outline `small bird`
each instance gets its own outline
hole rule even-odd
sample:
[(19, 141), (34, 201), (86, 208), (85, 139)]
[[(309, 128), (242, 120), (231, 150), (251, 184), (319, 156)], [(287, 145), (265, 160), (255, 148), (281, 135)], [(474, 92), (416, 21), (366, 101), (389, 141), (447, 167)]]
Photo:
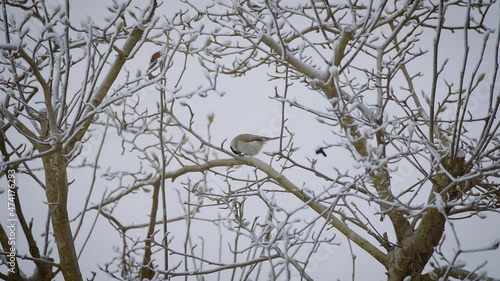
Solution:
[(253, 156), (259, 153), (263, 147), (266, 142), (273, 140), (281, 138), (279, 137), (268, 137), (256, 135), (248, 134), (240, 134), (234, 138), (231, 142), (230, 147), (233, 152), (234, 153), (240, 156), (246, 155)]
[(328, 157), (327, 156), (326, 152), (325, 152), (323, 147), (321, 147), (315, 151), (316, 155), (320, 154), (324, 156), (324, 157)]
[[(152, 73), (155, 67), (157, 67), (158, 63), (159, 63), (159, 59), (161, 56), (161, 52), (157, 51), (159, 52), (156, 52), (152, 55), (150, 60), (150, 64), (147, 71), (149, 73), (147, 78), (151, 80), (155, 78), (155, 75)], [(158, 75), (157, 73), (156, 75)]]

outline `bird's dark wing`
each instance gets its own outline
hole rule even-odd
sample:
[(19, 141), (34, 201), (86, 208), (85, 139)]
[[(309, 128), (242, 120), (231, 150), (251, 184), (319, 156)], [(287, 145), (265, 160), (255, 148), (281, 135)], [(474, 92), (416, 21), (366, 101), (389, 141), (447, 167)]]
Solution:
[(241, 152), (236, 150), (232, 147), (230, 147), (231, 151), (239, 156), (242, 156), (242, 153)]

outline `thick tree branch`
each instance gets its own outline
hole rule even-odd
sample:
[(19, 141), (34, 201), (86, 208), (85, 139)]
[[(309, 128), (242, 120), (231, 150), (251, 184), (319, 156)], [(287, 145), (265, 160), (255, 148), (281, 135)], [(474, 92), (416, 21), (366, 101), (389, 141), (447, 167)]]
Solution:
[[(106, 75), (98, 88), (91, 98), (90, 103), (87, 107), (83, 116), (85, 116), (95, 110), (102, 102), (108, 93), (111, 87), (117, 78), (127, 60), (129, 60), (132, 53), (137, 44), (140, 43), (146, 29), (145, 25), (151, 22), (157, 6), (156, 0), (151, 0), (150, 16), (142, 22), (136, 24), (130, 33), (122, 48), (118, 52), (115, 60), (111, 65), (110, 69)], [(94, 118), (88, 118), (84, 124), (78, 128), (76, 134), (68, 142), (65, 148), (66, 151), (70, 151), (76, 142), (80, 141), (83, 137), (92, 123)]]

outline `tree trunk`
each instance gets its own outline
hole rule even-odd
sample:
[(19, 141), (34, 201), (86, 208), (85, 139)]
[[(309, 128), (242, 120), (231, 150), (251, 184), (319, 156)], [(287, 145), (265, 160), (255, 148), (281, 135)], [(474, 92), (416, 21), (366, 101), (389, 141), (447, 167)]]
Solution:
[(388, 272), (388, 281), (402, 281), (405, 277), (412, 276), (412, 280), (420, 280), (417, 278), (421, 277), (421, 273), (434, 251), (434, 247), (437, 246), (444, 232), (446, 220), (438, 210), (434, 209), (429, 209), (422, 220), (418, 228), (413, 235), (403, 241), (401, 245), (397, 246), (389, 253), (387, 266)]
[(67, 171), (66, 173), (67, 161), (61, 153), (56, 152), (43, 158), (43, 163), (45, 172), (46, 190), (46, 197), (50, 208), (51, 220), (57, 246), (64, 279), (68, 281), (75, 281), (82, 280), (82, 277), (79, 266), (70, 225), (67, 210), (68, 188)]
[[(388, 270), (388, 281), (402, 281), (406, 276), (411, 276), (413, 280), (429, 280), (422, 276), (422, 272), (434, 252), (434, 248), (439, 244), (445, 230), (446, 219), (444, 214), (448, 214), (450, 207), (444, 208), (443, 213), (434, 207), (430, 207), (424, 214), (418, 226), (412, 234), (407, 236), (389, 253), (386, 267)], [(444, 190), (452, 181), (445, 173), (436, 172), (438, 173), (432, 178), (433, 184), (432, 190), (427, 201), (430, 204), (435, 204), (435, 193), (445, 193), (440, 195), (449, 199), (447, 200), (453, 200), (459, 197), (460, 193), (456, 189)], [(465, 173), (464, 161), (465, 154), (455, 159), (448, 157), (443, 158), (442, 163), (444, 168), (455, 177), (459, 177)]]

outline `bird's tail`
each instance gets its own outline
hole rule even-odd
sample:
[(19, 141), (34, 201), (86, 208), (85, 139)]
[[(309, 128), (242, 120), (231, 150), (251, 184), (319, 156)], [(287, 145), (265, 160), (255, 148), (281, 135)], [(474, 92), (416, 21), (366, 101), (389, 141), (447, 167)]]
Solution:
[[(276, 136), (278, 137), (269, 137), (268, 136), (267, 141), (269, 141), (281, 138), (282, 137), (280, 136)], [(286, 138), (286, 136), (282, 136), (284, 138)]]

